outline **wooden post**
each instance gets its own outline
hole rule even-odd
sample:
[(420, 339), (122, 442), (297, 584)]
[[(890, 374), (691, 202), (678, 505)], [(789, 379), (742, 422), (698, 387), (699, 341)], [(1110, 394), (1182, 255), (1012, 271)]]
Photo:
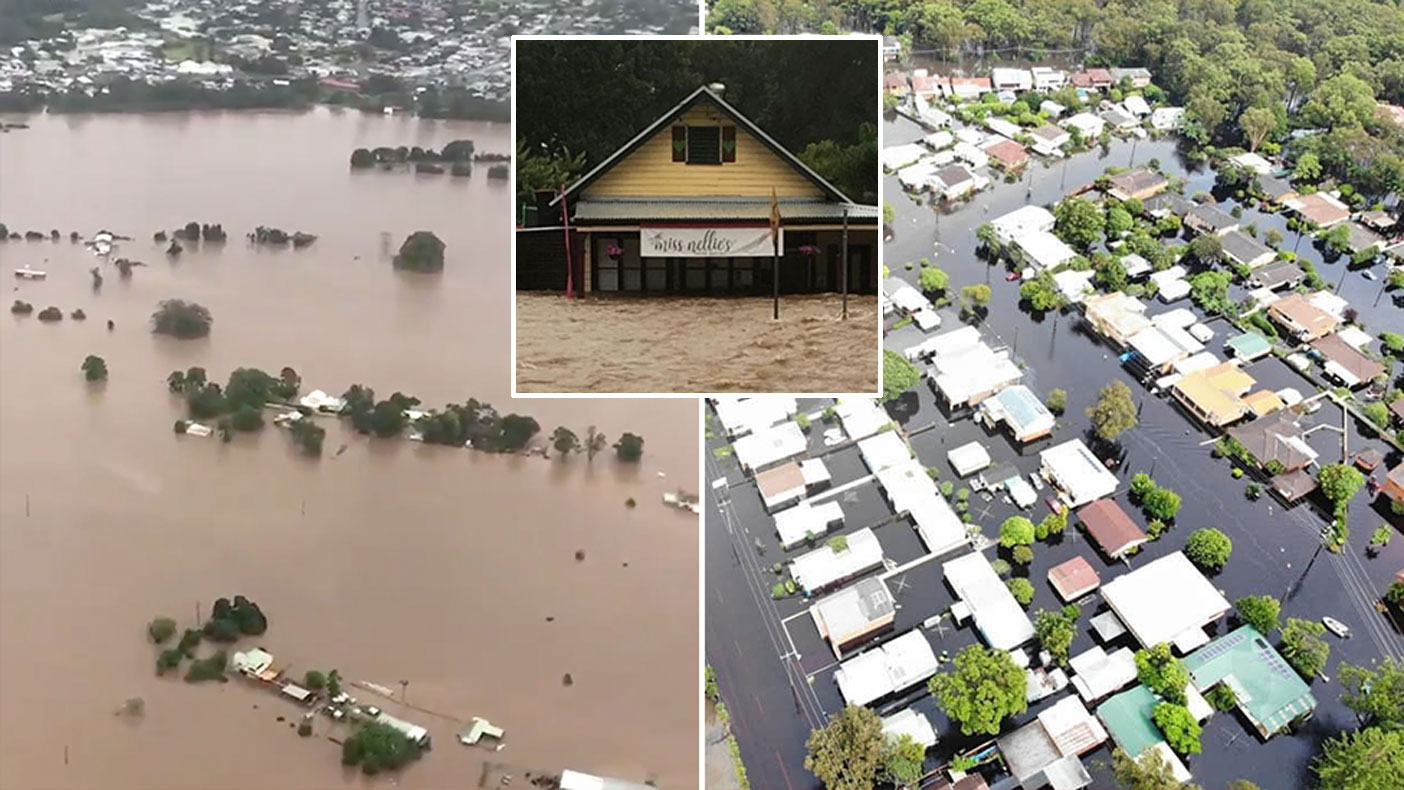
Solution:
[(849, 266), (848, 259), (849, 255), (848, 238), (848, 207), (845, 203), (843, 210), (842, 260), (842, 273), (841, 277), (842, 287), (842, 317), (845, 321), (848, 316), (848, 274)]
[(566, 286), (566, 297), (570, 299), (574, 298), (573, 263), (571, 252), (568, 209), (565, 188), (562, 184), (560, 191), (562, 219), (565, 237), (565, 247), (567, 271)]

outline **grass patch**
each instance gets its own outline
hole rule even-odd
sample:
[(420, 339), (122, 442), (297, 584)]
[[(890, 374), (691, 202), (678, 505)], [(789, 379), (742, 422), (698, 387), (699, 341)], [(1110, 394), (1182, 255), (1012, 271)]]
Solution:
[(721, 459), (725, 459), (731, 457), (733, 454), (733, 447), (727, 444), (726, 446), (720, 447), (713, 450), (714, 457)]

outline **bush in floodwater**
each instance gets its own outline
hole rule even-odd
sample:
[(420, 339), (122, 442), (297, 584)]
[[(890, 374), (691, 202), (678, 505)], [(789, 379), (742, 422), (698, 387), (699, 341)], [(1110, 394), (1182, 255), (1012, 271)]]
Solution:
[(193, 661), (184, 679), (188, 682), (199, 682), (223, 678), (228, 659), (227, 653), (221, 650), (206, 658)]
[(179, 648), (169, 648), (161, 652), (158, 656), (156, 662), (156, 671), (158, 676), (163, 675), (168, 671), (178, 668), (185, 655)]
[(104, 360), (100, 356), (92, 355), (88, 355), (83, 362), (80, 368), (84, 374), (86, 381), (92, 382), (105, 381), (108, 376), (108, 369)]
[(191, 339), (208, 335), (212, 324), (211, 312), (201, 304), (175, 299), (161, 301), (151, 318), (154, 333), (170, 335), (182, 339)]
[(416, 231), (406, 238), (398, 252), (393, 259), (393, 268), (421, 272), (437, 272), (442, 270), (444, 265), (444, 253), (446, 246), (434, 233), (427, 231)]
[(326, 430), (310, 418), (306, 417), (291, 424), (290, 431), (298, 447), (307, 455), (321, 457)]
[(62, 311), (57, 306), (49, 306), (38, 313), (38, 320), (48, 322), (61, 321), (63, 317)]
[(173, 619), (166, 617), (157, 617), (148, 624), (148, 633), (152, 641), (157, 644), (163, 644), (175, 634), (176, 630), (176, 624)]
[(378, 722), (366, 722), (343, 742), (342, 764), (350, 766), (360, 765), (364, 774), (373, 775), (384, 769), (396, 769), (419, 757), (420, 747), (397, 729)]
[(310, 737), (313, 733), (313, 727), (310, 719), (304, 718), (297, 727), (297, 732), (300, 737)]
[(19, 300), (15, 300), (10, 310), (12, 314), (23, 315), (28, 315), (32, 313), (34, 308), (33, 308), (32, 304)]
[(642, 455), (645, 440), (641, 437), (626, 431), (614, 445), (618, 460), (626, 462), (638, 462)]

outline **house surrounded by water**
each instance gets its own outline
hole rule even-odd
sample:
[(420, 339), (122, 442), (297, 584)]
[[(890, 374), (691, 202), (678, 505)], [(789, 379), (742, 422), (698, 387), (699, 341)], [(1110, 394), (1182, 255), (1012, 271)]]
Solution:
[[(577, 291), (701, 295), (770, 295), (775, 277), (771, 229), (772, 195), (780, 213), (779, 290), (784, 293), (840, 292), (845, 284), (851, 293), (877, 293), (879, 207), (853, 201), (723, 99), (724, 85), (701, 86), (567, 188), (563, 194), (538, 201), (541, 217), (560, 218), (563, 203), (572, 233), (572, 285)], [(566, 277), (563, 254), (533, 253), (531, 236), (549, 235), (553, 241), (563, 238), (563, 229), (518, 231), (518, 289), (560, 289)]]

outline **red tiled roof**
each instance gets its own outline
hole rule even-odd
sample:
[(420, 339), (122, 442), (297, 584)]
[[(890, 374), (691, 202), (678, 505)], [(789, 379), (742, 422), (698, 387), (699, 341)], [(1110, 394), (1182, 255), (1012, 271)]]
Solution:
[(1015, 166), (1021, 164), (1028, 159), (1028, 155), (1023, 146), (1016, 142), (1009, 140), (1003, 140), (984, 149), (987, 154), (996, 158), (1006, 165)]
[(1079, 555), (1049, 570), (1048, 577), (1050, 582), (1065, 601), (1075, 598), (1098, 587), (1100, 582), (1097, 572), (1085, 558)]

